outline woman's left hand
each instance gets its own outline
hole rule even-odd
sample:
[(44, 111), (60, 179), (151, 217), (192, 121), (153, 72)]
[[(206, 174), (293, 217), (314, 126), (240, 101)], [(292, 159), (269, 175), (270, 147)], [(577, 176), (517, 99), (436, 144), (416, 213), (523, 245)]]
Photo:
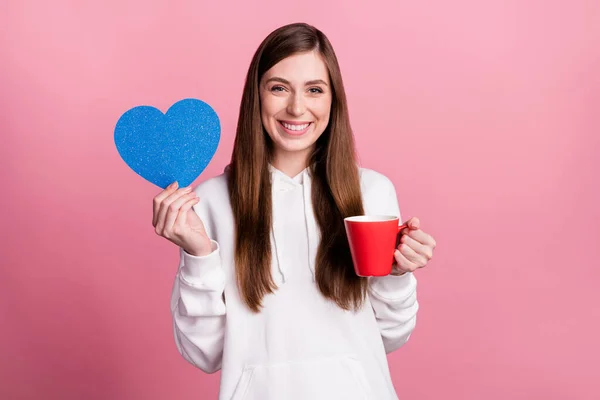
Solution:
[(418, 218), (414, 217), (407, 220), (407, 227), (401, 231), (402, 235), (400, 240), (400, 244), (394, 254), (396, 262), (393, 267), (392, 275), (401, 275), (407, 272), (413, 272), (419, 268), (425, 267), (432, 258), (434, 250), (436, 246), (436, 242), (433, 237), (420, 229), (420, 222)]

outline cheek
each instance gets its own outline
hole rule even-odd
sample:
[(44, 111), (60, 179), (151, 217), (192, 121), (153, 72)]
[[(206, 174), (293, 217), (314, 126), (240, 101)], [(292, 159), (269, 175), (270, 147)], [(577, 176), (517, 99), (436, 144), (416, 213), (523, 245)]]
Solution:
[(273, 102), (269, 99), (266, 97), (261, 97), (261, 119), (264, 126), (268, 128), (273, 123), (272, 118), (274, 114), (273, 109)]
[(331, 107), (332, 101), (330, 97), (322, 99), (321, 98), (319, 102), (315, 104), (315, 113), (317, 114), (318, 118), (326, 122), (329, 118)]
[(318, 118), (319, 122), (320, 126), (321, 124), (323, 128), (329, 123), (331, 109), (330, 108), (330, 104), (323, 104), (325, 105), (320, 105), (320, 107), (315, 110), (316, 117)]
[(263, 124), (272, 124), (274, 121), (274, 117), (281, 109), (280, 100), (271, 96), (265, 96), (261, 98), (261, 115), (263, 120)]

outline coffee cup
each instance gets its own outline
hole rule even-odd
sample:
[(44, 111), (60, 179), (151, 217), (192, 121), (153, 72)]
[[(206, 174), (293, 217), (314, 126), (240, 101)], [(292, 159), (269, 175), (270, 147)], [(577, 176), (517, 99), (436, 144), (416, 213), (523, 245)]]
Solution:
[(353, 262), (355, 272), (359, 276), (365, 277), (372, 276), (385, 276), (390, 274), (394, 261), (394, 252), (398, 244), (398, 237), (401, 230), (408, 226), (405, 224), (399, 224), (399, 217), (380, 215), (372, 215), (370, 216), (355, 216), (344, 218), (345, 227)]

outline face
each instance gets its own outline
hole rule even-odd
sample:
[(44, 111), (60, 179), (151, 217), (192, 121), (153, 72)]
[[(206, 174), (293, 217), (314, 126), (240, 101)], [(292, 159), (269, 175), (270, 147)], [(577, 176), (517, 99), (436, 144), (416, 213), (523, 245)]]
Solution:
[(332, 100), (332, 92), (327, 69), (319, 53), (315, 51), (310, 51), (293, 55), (282, 60), (265, 73), (260, 82), (261, 114), (262, 122), (275, 147), (276, 158), (286, 153), (292, 153), (309, 155), (318, 139), (328, 125)]

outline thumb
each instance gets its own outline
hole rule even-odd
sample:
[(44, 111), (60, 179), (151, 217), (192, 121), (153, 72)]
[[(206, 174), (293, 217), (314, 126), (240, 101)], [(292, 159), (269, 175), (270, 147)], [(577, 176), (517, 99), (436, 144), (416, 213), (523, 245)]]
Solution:
[(415, 230), (420, 228), (420, 220), (416, 217), (411, 217), (408, 222), (407, 224), (409, 228)]

